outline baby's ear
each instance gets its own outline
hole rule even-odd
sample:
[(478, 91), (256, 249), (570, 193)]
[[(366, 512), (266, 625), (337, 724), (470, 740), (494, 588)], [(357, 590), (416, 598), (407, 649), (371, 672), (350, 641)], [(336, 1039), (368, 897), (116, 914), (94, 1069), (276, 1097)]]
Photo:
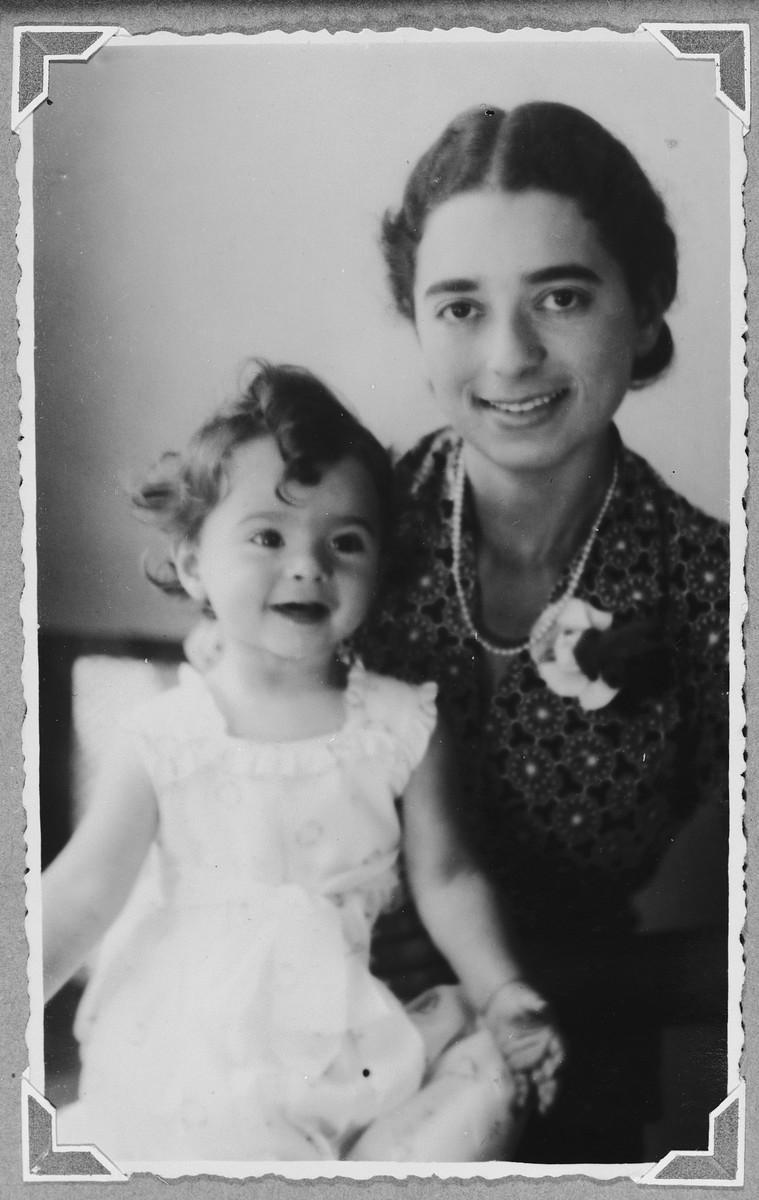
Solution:
[(192, 599), (202, 602), (208, 598), (204, 583), (200, 577), (197, 546), (195, 542), (188, 539), (184, 539), (173, 547), (172, 556), (179, 580), (185, 590)]

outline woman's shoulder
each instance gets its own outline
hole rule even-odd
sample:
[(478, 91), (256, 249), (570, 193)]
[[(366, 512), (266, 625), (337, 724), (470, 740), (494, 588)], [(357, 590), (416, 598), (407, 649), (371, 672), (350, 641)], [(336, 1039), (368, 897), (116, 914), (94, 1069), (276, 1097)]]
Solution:
[(396, 519), (394, 541), (389, 558), (392, 565), (385, 582), (386, 588), (394, 593), (407, 591), (418, 565), (428, 558), (440, 539), (441, 525), (449, 515), (453, 488), (453, 465), (460, 440), (450, 428), (444, 428), (423, 436), (397, 463), (395, 469), (396, 493)]
[(645, 587), (646, 580), (655, 581), (665, 599), (670, 622), (678, 631), (676, 640), (683, 653), (689, 647), (694, 670), (723, 668), (728, 656), (730, 596), (730, 553), (728, 524), (705, 512), (667, 484), (647, 461), (630, 450), (624, 450), (620, 473), (620, 505), (614, 509), (615, 528), (625, 525), (629, 527), (627, 577), (635, 587)]
[(640, 521), (645, 524), (658, 525), (663, 533), (688, 556), (697, 556), (706, 553), (715, 554), (729, 562), (729, 527), (727, 522), (707, 513), (669, 485), (649, 462), (635, 451), (623, 445), (621, 462), (620, 487), (623, 499), (627, 500)]
[(443, 479), (459, 440), (451, 427), (444, 427), (425, 435), (412, 447), (402, 455), (396, 464), (396, 478), (402, 492), (415, 493), (426, 483), (433, 485)]

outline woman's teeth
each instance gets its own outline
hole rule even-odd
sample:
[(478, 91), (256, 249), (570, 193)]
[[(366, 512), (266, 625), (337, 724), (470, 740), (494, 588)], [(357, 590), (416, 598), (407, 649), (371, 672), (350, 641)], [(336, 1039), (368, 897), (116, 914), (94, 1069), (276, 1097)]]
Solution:
[(500, 401), (484, 399), (480, 401), (486, 406), (502, 412), (517, 415), (528, 413), (544, 407), (552, 402), (563, 398), (567, 393), (568, 389), (562, 388), (545, 395), (534, 397), (524, 401), (516, 402)]

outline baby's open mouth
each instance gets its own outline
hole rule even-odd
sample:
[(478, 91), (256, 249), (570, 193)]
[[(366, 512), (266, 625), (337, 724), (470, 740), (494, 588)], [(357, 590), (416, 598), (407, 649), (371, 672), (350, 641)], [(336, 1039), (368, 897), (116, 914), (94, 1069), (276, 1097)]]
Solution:
[(527, 398), (519, 401), (478, 398), (478, 403), (484, 407), (517, 416), (534, 412), (546, 408), (550, 405), (561, 402), (569, 393), (569, 387), (563, 387), (548, 393)]
[(328, 606), (320, 602), (285, 602), (287, 603), (276, 604), (271, 606), (274, 611), (286, 618), (297, 623), (306, 624), (318, 623), (326, 619), (329, 614)]

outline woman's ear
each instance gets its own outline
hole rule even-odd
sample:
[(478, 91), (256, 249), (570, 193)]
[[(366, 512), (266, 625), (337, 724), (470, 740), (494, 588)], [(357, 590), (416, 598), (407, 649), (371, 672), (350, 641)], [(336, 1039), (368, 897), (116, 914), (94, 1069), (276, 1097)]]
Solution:
[(202, 602), (207, 599), (207, 592), (200, 576), (197, 543), (184, 539), (173, 547), (172, 555), (178, 578), (188, 595), (194, 600)]
[(654, 285), (645, 301), (638, 306), (637, 315), (637, 335), (634, 358), (639, 359), (643, 358), (651, 352), (657, 344), (664, 320), (664, 309), (659, 292), (658, 286)]

